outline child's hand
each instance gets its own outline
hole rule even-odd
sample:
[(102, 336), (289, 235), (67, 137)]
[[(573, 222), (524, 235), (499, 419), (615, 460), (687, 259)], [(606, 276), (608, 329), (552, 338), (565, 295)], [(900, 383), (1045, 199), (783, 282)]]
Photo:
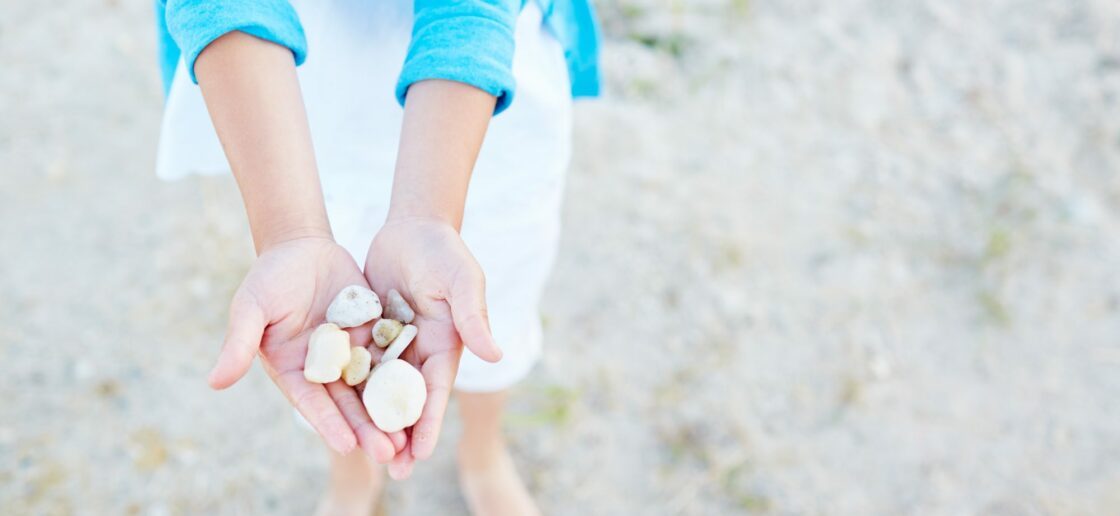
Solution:
[(375, 291), (384, 296), (391, 289), (397, 289), (416, 310), (414, 323), (419, 331), (416, 340), (401, 357), (419, 368), (427, 383), (428, 398), (420, 418), (412, 428), (408, 444), (394, 459), (389, 469), (390, 475), (398, 479), (408, 477), (414, 459), (425, 459), (431, 455), (437, 441), (464, 345), (484, 360), (495, 362), (501, 358), (501, 352), (491, 336), (485, 302), (485, 282), (482, 270), (465, 245), (457, 231), (448, 223), (434, 219), (411, 218), (388, 221), (373, 240), (365, 268), (366, 276)]
[[(333, 450), (346, 454), (358, 445), (380, 463), (388, 463), (407, 442), (403, 431), (388, 436), (373, 425), (357, 393), (340, 381), (322, 385), (306, 381), (302, 372), (310, 333), (323, 321), (326, 309), (337, 293), (348, 285), (368, 285), (350, 254), (327, 236), (292, 239), (273, 245), (261, 253), (235, 294), (231, 304), (229, 327), (221, 353), (208, 381), (215, 389), (223, 389), (237, 382), (248, 370), (254, 357), (259, 351), (264, 369), (288, 399)], [(367, 345), (371, 338), (368, 324), (351, 331), (352, 344)]]

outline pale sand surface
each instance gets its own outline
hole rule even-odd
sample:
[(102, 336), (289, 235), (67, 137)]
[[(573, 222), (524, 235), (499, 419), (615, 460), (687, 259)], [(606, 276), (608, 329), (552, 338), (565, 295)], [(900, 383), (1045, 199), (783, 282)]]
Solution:
[[(1113, 0), (873, 1), (603, 1), (608, 99), (580, 106), (561, 257), (545, 305), (548, 356), (518, 396), (508, 425), (519, 463), (548, 514), (1120, 514), (1120, 5)], [(252, 257), (234, 183), (226, 178), (162, 184), (151, 174), (160, 109), (149, 2), (6, 0), (0, 4), (0, 501), (3, 514), (308, 514), (324, 481), (325, 458), (315, 437), (294, 425), (285, 403), (259, 369), (231, 391), (213, 394), (202, 381), (223, 333), (226, 302)], [(386, 495), (389, 514), (465, 514), (453, 471), (454, 423), (435, 458)]]

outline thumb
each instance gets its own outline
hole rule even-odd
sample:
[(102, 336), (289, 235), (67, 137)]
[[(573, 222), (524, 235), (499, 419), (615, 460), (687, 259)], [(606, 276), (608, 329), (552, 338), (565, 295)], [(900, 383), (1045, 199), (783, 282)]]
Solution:
[(248, 371), (261, 343), (266, 324), (265, 316), (255, 298), (239, 289), (231, 303), (228, 329), (217, 362), (208, 375), (208, 384), (215, 389), (224, 389), (234, 384)]
[(489, 362), (496, 362), (502, 358), (502, 351), (494, 341), (490, 328), (485, 297), (485, 279), (481, 269), (476, 267), (470, 272), (459, 276), (452, 286), (448, 300), (455, 328), (464, 344), (468, 349), (480, 358)]

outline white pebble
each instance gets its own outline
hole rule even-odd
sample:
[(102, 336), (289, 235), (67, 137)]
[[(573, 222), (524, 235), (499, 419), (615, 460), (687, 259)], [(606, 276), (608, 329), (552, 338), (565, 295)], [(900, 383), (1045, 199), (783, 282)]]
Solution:
[(370, 372), (372, 357), (369, 351), (365, 347), (350, 347), (350, 359), (348, 363), (342, 371), (342, 376), (345, 383), (350, 386), (355, 386), (366, 380)]
[(311, 382), (323, 384), (337, 381), (341, 376), (342, 370), (350, 361), (351, 356), (349, 334), (333, 323), (324, 323), (315, 329), (310, 337), (303, 371), (305, 379)]
[(889, 377), (892, 372), (892, 367), (890, 361), (885, 357), (881, 355), (874, 355), (870, 361), (868, 368), (874, 380), (883, 380)]
[(372, 337), (375, 344), (380, 348), (384, 348), (390, 344), (400, 333), (403, 327), (402, 323), (396, 320), (387, 318), (382, 318), (375, 323), (372, 329)]
[(405, 324), (410, 324), (413, 320), (415, 316), (415, 312), (403, 298), (397, 290), (391, 289), (387, 295), (387, 301), (385, 309), (385, 318), (397, 320)]
[(376, 293), (369, 289), (358, 285), (350, 285), (341, 290), (328, 307), (326, 314), (327, 321), (336, 324), (342, 328), (347, 328), (359, 326), (380, 316), (382, 312), (382, 306)]
[(402, 329), (399, 334), (392, 342), (385, 351), (381, 358), (382, 363), (399, 358), (400, 356), (415, 338), (418, 332), (417, 327), (412, 325), (405, 325)]
[(389, 360), (378, 365), (369, 375), (362, 398), (365, 407), (375, 425), (384, 432), (395, 432), (415, 424), (421, 414), (427, 397), (426, 383), (421, 373), (410, 364), (402, 360)]

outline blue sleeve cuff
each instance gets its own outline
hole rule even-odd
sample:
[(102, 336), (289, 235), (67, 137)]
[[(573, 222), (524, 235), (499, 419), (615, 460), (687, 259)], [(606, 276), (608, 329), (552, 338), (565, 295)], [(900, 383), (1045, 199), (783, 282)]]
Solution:
[(396, 97), (403, 107), (409, 86), (416, 82), (429, 79), (442, 79), (465, 83), (478, 88), (497, 98), (495, 115), (509, 106), (513, 98), (515, 85), (512, 70), (515, 25), (521, 4), (520, 0), (415, 0), (412, 39), (396, 89)]
[(292, 51), (296, 66), (302, 64), (306, 58), (307, 44), (298, 16), (287, 0), (276, 0), (231, 1), (226, 0), (167, 0), (166, 5), (166, 19), (168, 30), (181, 52), (191, 80), (197, 84), (194, 67), (198, 55), (214, 40), (230, 32), (239, 31), (288, 48)]
[(154, 13), (156, 18), (157, 36), (157, 44), (162, 83), (165, 99), (169, 96), (170, 90), (180, 55), (179, 49), (167, 29), (166, 22), (166, 4), (161, 0), (154, 0)]

